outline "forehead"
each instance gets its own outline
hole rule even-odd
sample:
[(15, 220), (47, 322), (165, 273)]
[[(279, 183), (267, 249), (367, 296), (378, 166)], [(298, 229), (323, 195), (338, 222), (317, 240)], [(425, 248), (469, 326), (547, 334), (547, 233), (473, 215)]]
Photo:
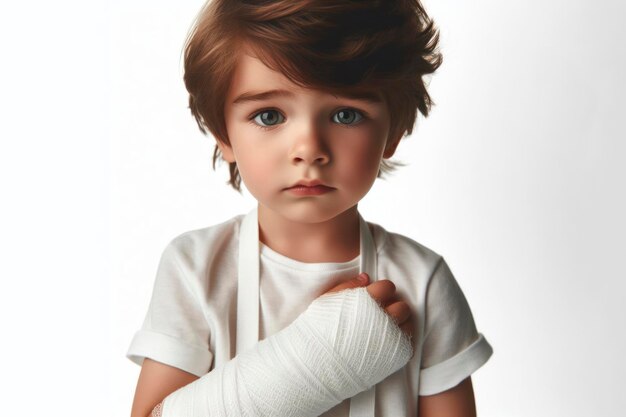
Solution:
[(258, 58), (249, 52), (243, 52), (238, 58), (232, 77), (227, 96), (227, 104), (237, 104), (248, 101), (260, 100), (276, 96), (293, 97), (299, 94), (326, 94), (367, 101), (373, 104), (382, 104), (384, 100), (380, 92), (372, 88), (359, 88), (338, 90), (306, 88), (296, 84), (283, 74), (268, 67)]
[(238, 59), (233, 73), (229, 90), (229, 97), (233, 97), (245, 91), (254, 90), (273, 88), (278, 88), (293, 89), (298, 87), (290, 81), (282, 74), (269, 68), (259, 59), (248, 53), (241, 53)]

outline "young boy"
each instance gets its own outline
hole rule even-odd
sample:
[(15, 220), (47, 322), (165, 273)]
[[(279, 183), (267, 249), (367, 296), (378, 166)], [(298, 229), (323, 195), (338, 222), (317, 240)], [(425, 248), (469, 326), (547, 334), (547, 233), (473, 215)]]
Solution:
[[(431, 103), (422, 78), (440, 66), (436, 29), (417, 0), (369, 1), (277, 0), (273, 1), (210, 0), (201, 12), (185, 48), (185, 79), (191, 110), (202, 132), (211, 132), (217, 142), (212, 165), (220, 157), (229, 163), (232, 187), (239, 191), (241, 179), (258, 202), (258, 208), (221, 224), (187, 232), (173, 239), (162, 254), (146, 319), (133, 340), (126, 356), (142, 366), (131, 417), (242, 415), (405, 416), (476, 415), (470, 375), (488, 360), (493, 349), (476, 329), (469, 306), (444, 259), (421, 244), (362, 219), (356, 207), (379, 176), (393, 168), (387, 161), (394, 153), (403, 135), (411, 133), (418, 110), (426, 117)], [(361, 271), (372, 283), (361, 283), (353, 279)]]

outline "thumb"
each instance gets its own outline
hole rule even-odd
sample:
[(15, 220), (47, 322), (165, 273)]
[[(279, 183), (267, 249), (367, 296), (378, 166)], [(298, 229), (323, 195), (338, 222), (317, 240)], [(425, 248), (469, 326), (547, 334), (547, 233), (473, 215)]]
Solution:
[(331, 293), (341, 291), (345, 289), (355, 288), (369, 284), (369, 277), (367, 273), (362, 273), (358, 275), (358, 276), (340, 284), (332, 288), (324, 293)]

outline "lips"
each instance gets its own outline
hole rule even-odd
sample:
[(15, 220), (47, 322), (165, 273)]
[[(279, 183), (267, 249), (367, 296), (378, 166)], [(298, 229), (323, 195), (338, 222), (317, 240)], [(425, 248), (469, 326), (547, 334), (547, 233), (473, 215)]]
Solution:
[(286, 191), (296, 196), (305, 197), (321, 196), (331, 192), (335, 190), (334, 188), (323, 185), (318, 185), (313, 186), (295, 185), (290, 188), (286, 189)]
[(333, 187), (328, 186), (322, 183), (322, 181), (318, 180), (301, 180), (294, 184), (288, 188), (286, 189), (297, 188), (303, 188), (301, 187), (310, 188), (322, 188), (333, 189)]

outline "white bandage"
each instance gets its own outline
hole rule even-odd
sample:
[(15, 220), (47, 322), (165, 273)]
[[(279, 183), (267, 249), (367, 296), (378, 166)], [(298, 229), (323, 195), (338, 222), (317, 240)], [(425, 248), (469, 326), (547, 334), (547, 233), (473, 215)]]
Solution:
[(410, 339), (368, 293), (365, 287), (321, 295), (293, 323), (195, 381), (170, 394), (163, 402), (163, 417), (263, 416), (318, 416), (342, 401), (373, 386), (404, 366), (409, 360), (413, 352)]

